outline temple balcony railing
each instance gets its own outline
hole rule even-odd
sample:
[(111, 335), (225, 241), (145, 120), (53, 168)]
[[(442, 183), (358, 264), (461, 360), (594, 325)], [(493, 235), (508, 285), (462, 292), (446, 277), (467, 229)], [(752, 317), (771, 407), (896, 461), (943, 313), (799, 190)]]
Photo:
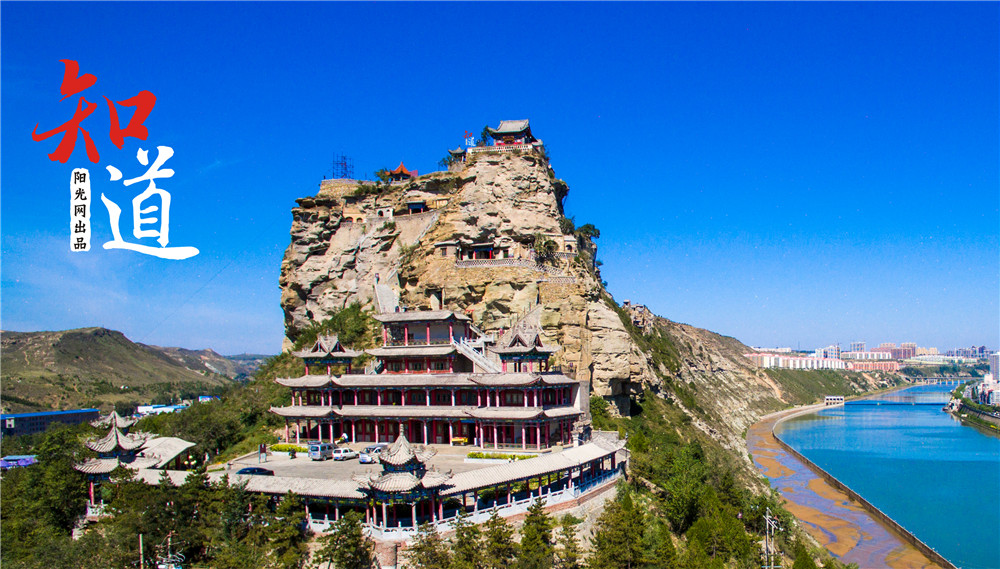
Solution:
[(485, 153), (502, 153), (525, 152), (533, 151), (536, 147), (532, 144), (509, 144), (507, 145), (502, 145), (482, 146), (472, 147), (467, 149), (467, 153), (470, 155)]
[(533, 259), (513, 258), (504, 258), (500, 259), (471, 259), (455, 260), (456, 268), (502, 267), (523, 267), (528, 268), (554, 276), (562, 276), (564, 272), (561, 268), (540, 264)]

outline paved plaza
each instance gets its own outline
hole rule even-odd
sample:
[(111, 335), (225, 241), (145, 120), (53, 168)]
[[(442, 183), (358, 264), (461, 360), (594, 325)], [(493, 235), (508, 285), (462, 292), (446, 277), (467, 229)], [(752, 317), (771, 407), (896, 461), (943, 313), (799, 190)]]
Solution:
[[(258, 463), (258, 458), (256, 454), (233, 461), (230, 472), (234, 473), (239, 469), (249, 466), (259, 466), (273, 470), (276, 476), (339, 480), (349, 480), (352, 475), (383, 471), (380, 464), (361, 464), (357, 458), (341, 461), (328, 460), (322, 461), (314, 461), (309, 458), (307, 453), (300, 452), (295, 459), (291, 459), (284, 453), (272, 453), (265, 462)], [(467, 454), (474, 451), (491, 452), (468, 446), (426, 445), (438, 452), (428, 461), (428, 465), (443, 471), (451, 471), (455, 474), (484, 468), (505, 462), (501, 461), (465, 462)], [(371, 443), (345, 445), (360, 452)], [(551, 453), (524, 453), (530, 456), (539, 456)], [(558, 452), (562, 449), (556, 448), (551, 452)]]

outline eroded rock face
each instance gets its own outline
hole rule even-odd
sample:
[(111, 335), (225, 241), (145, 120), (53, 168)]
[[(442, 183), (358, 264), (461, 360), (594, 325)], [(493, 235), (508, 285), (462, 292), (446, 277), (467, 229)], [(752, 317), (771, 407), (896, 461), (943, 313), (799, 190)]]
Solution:
[[(619, 316), (592, 263), (597, 250), (589, 238), (563, 234), (559, 227), (567, 188), (537, 154), (478, 155), (461, 168), (435, 173), (364, 196), (356, 195), (357, 181), (326, 181), (317, 196), (300, 199), (292, 212), (291, 242), (283, 261), (280, 281), (287, 336), (293, 339), (302, 328), (353, 301), (376, 306), (375, 284), (392, 289), (407, 309), (449, 309), (466, 313), (485, 331), (507, 329), (535, 307), (544, 342), (561, 346), (551, 362), (567, 374), (590, 383), (592, 393), (615, 403), (625, 413), (631, 399), (646, 390), (672, 398), (679, 389), (693, 394), (704, 411), (685, 409), (697, 426), (729, 448), (744, 448), (741, 432), (763, 414), (792, 401), (775, 381), (742, 356), (749, 349), (734, 339), (657, 317), (642, 305), (627, 305)], [(490, 243), (500, 259), (459, 261), (455, 249), (469, 248)], [(649, 336), (668, 338), (676, 353), (669, 365), (650, 348)], [(533, 260), (536, 237), (550, 243), (556, 252), (540, 266)], [(424, 204), (430, 211), (403, 216), (414, 204)]]
[[(591, 381), (594, 394), (626, 396), (637, 391), (648, 370), (641, 368), (641, 355), (617, 315), (600, 300), (601, 286), (592, 262), (597, 249), (589, 239), (561, 233), (562, 202), (567, 189), (538, 154), (479, 155), (458, 171), (433, 173), (406, 184), (395, 185), (377, 196), (353, 197), (358, 184), (342, 181), (326, 183), (317, 196), (299, 200), (294, 210), (290, 244), (283, 261), (280, 281), (287, 334), (290, 339), (311, 322), (354, 301), (373, 306), (376, 278), (397, 290), (403, 305), (411, 309), (443, 308), (467, 312), (485, 331), (508, 328), (531, 309), (541, 304), (544, 340), (562, 347), (552, 362), (579, 379)], [(467, 267), (456, 261), (454, 251), (434, 246), (441, 243), (496, 244), (507, 261)], [(534, 262), (533, 245), (537, 235), (551, 242), (557, 253), (540, 267)], [(390, 208), (398, 214), (415, 200), (422, 200), (433, 209), (425, 213), (378, 218), (375, 213)]]

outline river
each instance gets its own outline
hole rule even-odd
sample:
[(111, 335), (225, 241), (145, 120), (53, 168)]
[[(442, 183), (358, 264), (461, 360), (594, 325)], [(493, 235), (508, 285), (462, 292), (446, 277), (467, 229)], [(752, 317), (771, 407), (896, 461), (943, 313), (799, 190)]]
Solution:
[(824, 409), (817, 413), (800, 416), (780, 423), (775, 432), (783, 441), (863, 497), (958, 567), (965, 569), (1000, 569), (1000, 439), (963, 424), (941, 410), (954, 386), (924, 385), (909, 388), (872, 399)]

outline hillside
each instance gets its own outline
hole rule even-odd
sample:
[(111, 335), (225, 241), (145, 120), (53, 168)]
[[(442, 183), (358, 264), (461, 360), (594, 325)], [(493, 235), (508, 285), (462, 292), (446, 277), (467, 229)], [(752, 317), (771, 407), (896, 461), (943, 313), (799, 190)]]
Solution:
[[(656, 316), (640, 305), (620, 306), (605, 288), (596, 261), (595, 231), (580, 231), (566, 218), (562, 203), (569, 190), (541, 154), (483, 152), (449, 169), (393, 185), (372, 185), (349, 180), (325, 180), (316, 196), (301, 198), (292, 213), (291, 243), (285, 254), (280, 281), (288, 345), (312, 323), (356, 301), (375, 309), (397, 301), (409, 309), (450, 309), (470, 314), (478, 327), (488, 331), (508, 328), (521, 316), (538, 307), (545, 340), (561, 347), (552, 362), (565, 373), (590, 384), (591, 392), (612, 404), (612, 412), (628, 416), (638, 412), (645, 397), (654, 396), (676, 405), (693, 427), (719, 445), (734, 450), (746, 462), (744, 430), (763, 414), (793, 404), (810, 402), (826, 393), (849, 394), (876, 387), (882, 378), (838, 372), (757, 370), (743, 355), (751, 349), (732, 338)], [(427, 211), (407, 214), (413, 203), (423, 204)]]
[(164, 399), (207, 392), (229, 384), (232, 377), (252, 372), (252, 365), (231, 361), (209, 350), (195, 351), (176, 348), (160, 348), (132, 342), (119, 332), (102, 328), (84, 328), (72, 330), (47, 332), (0, 332), (0, 376), (3, 382), (2, 404), (6, 412), (20, 412), (97, 406), (106, 409), (118, 402), (147, 403), (155, 398)]

